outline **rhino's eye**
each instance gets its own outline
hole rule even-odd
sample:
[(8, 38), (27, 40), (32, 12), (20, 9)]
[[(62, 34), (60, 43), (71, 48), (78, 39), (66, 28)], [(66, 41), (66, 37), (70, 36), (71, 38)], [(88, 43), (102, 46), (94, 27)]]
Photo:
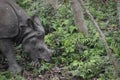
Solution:
[(40, 39), (44, 39), (44, 36), (42, 35), (38, 35), (37, 38)]
[(36, 44), (36, 41), (31, 41), (32, 44)]
[(43, 49), (41, 48), (37, 49), (40, 51), (43, 51)]

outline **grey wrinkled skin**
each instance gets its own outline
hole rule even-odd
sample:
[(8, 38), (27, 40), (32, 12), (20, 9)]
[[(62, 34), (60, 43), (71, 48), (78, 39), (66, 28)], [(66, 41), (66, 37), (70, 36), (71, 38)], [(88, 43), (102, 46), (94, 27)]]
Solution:
[(27, 15), (22, 8), (19, 7), (14, 0), (0, 0), (0, 52), (7, 58), (9, 67), (8, 69), (11, 71), (16, 72), (20, 72), (21, 70), (21, 68), (16, 61), (15, 56), (16, 51), (15, 50), (14, 45), (17, 44), (22, 44), (23, 50), (30, 55), (31, 59), (35, 62), (37, 63), (39, 59), (42, 59), (46, 61), (49, 61), (52, 55), (52, 51), (51, 50), (47, 48), (46, 44), (44, 43), (44, 39), (45, 33), (44, 29), (39, 20), (38, 16), (33, 16), (31, 17), (27, 16)]

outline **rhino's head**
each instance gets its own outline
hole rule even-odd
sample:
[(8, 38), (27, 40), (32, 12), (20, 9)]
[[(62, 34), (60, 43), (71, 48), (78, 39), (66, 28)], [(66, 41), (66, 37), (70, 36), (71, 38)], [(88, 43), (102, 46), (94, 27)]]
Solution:
[(49, 61), (52, 55), (52, 51), (49, 49), (48, 48), (45, 43), (44, 40), (45, 33), (44, 29), (41, 24), (38, 17), (36, 16), (35, 16), (30, 19), (28, 19), (28, 23), (27, 21), (28, 27), (24, 30), (25, 32), (25, 36), (23, 40), (23, 47), (24, 51), (28, 53), (29, 55), (30, 53), (30, 57), (35, 61), (38, 61), (38, 59), (42, 59), (46, 61)]

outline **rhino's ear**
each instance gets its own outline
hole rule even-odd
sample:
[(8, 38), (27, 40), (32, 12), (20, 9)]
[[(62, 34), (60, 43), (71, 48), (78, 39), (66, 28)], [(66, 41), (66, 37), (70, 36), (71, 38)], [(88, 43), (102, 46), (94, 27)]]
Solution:
[(30, 18), (34, 19), (32, 20), (39, 19), (39, 16), (38, 15), (34, 15)]
[(37, 24), (38, 25), (42, 26), (40, 22), (39, 17), (38, 15), (33, 15), (32, 18), (33, 22)]
[(41, 23), (40, 22), (39, 17), (37, 15), (33, 15), (35, 16), (32, 16), (32, 19), (34, 23), (34, 28), (35, 26), (36, 30), (44, 34), (45, 34), (45, 31)]
[(33, 20), (29, 18), (27, 21), (28, 27), (30, 27), (35, 30), (36, 30), (34, 26), (34, 24)]

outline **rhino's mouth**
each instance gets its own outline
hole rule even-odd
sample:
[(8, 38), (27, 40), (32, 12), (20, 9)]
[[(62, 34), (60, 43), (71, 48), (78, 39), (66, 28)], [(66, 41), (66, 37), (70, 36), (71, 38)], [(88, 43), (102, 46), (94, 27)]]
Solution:
[(52, 57), (42, 57), (37, 59), (40, 61), (50, 62), (51, 58)]

